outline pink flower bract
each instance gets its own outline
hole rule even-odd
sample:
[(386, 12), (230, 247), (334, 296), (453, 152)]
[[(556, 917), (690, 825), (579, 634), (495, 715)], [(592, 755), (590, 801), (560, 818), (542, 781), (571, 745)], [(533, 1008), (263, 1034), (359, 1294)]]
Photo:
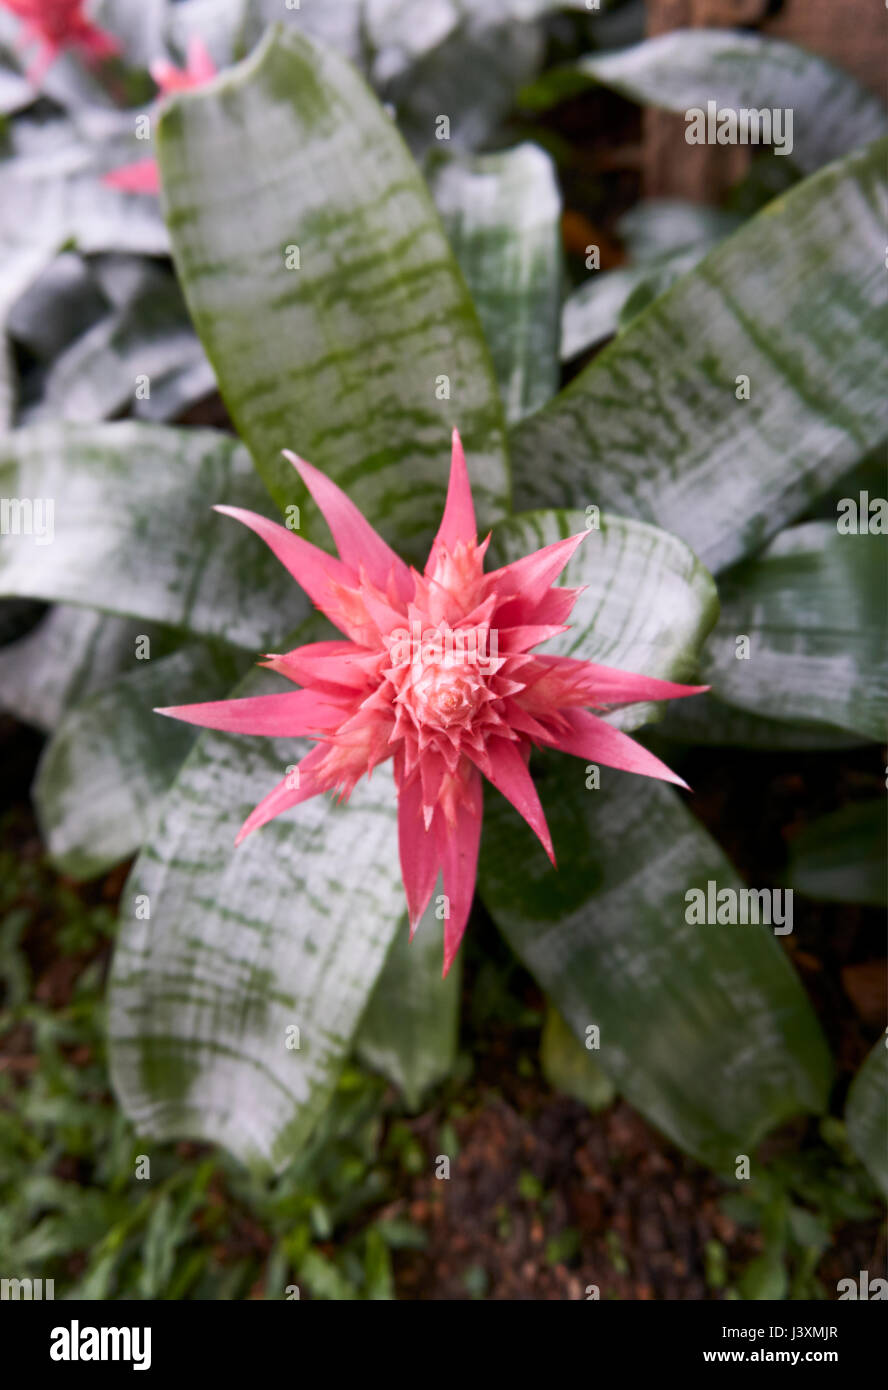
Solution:
[(60, 52), (67, 47), (76, 47), (88, 60), (100, 60), (118, 54), (119, 46), (115, 38), (91, 23), (83, 12), (85, 0), (0, 0), (0, 4), (23, 22), (23, 43), (36, 42), (40, 48), (39, 54), (28, 74), (29, 79), (37, 83)]
[(285, 777), (254, 810), (239, 832), (237, 842), (284, 811), (326, 790), (347, 797), (361, 776), (392, 757), (398, 800), (400, 858), (412, 934), (442, 874), (445, 895), (444, 974), (450, 968), (463, 934), (473, 898), (482, 821), (482, 777), (486, 777), (525, 818), (554, 864), (553, 845), (528, 764), (532, 744), (558, 749), (589, 761), (686, 785), (655, 756), (591, 711), (621, 704), (686, 696), (703, 690), (566, 657), (533, 653), (533, 648), (567, 629), (564, 624), (580, 591), (554, 583), (588, 532), (569, 537), (487, 574), (482, 567), (489, 540), (478, 543), (470, 485), (460, 438), (455, 430), (446, 510), (422, 575), (401, 560), (332, 481), (308, 463), (287, 453), (330, 526), (341, 559), (335, 559), (275, 522), (234, 507), (216, 508), (253, 528), (342, 635), (344, 640), (322, 641), (269, 657), (264, 664), (303, 688), (293, 692), (169, 708), (158, 712), (206, 727), (244, 734), (315, 738), (317, 744), (300, 762), (298, 778)]
[[(150, 65), (151, 74), (162, 96), (201, 86), (217, 74), (217, 70), (208, 51), (200, 38), (194, 35), (189, 42), (186, 66), (184, 70), (176, 67), (167, 60), (157, 60)], [(127, 192), (156, 195), (161, 191), (158, 167), (154, 158), (149, 157), (121, 167), (105, 175), (102, 180), (106, 185)]]

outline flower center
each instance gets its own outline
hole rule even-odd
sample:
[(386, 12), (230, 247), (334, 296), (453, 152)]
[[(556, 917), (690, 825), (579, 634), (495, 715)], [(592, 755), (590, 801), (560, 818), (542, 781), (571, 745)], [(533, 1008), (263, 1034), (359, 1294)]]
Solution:
[(445, 728), (455, 724), (464, 724), (470, 721), (485, 697), (485, 683), (479, 673), (463, 663), (456, 665), (454, 656), (450, 656), (439, 662), (420, 664), (420, 669), (413, 672), (412, 690), (414, 710), (421, 720)]
[(458, 727), (468, 728), (481, 708), (491, 697), (486, 677), (496, 671), (499, 663), (489, 658), (489, 633), (474, 628), (453, 630), (447, 623), (423, 628), (417, 621), (410, 632), (404, 630), (394, 634), (390, 647), (391, 665), (387, 676), (397, 690), (396, 703), (409, 710), (416, 725), (448, 730)]

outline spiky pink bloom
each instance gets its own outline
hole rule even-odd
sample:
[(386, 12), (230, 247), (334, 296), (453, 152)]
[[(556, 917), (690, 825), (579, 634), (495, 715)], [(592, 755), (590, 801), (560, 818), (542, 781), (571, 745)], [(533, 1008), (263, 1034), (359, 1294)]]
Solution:
[(560, 633), (580, 591), (553, 583), (589, 532), (562, 540), (485, 575), (483, 564), (490, 537), (478, 544), (472, 496), (462, 446), (455, 430), (446, 510), (422, 575), (401, 560), (334, 483), (310, 464), (287, 453), (328, 523), (341, 558), (335, 559), (283, 527), (249, 511), (223, 506), (215, 509), (246, 524), (260, 536), (346, 640), (315, 642), (262, 662), (303, 688), (291, 692), (175, 707), (157, 711), (200, 726), (244, 734), (315, 738), (316, 746), (250, 814), (235, 841), (312, 796), (331, 789), (346, 799), (361, 776), (392, 757), (398, 797), (400, 858), (412, 935), (442, 873), (448, 907), (444, 930), (444, 975), (455, 957), (473, 900), (482, 818), (482, 775), (507, 798), (534, 830), (554, 865), (553, 845), (528, 764), (532, 744), (561, 750), (589, 761), (686, 785), (654, 755), (588, 709), (692, 695), (707, 687), (689, 687), (567, 657), (531, 653), (533, 648)]
[(120, 50), (116, 38), (91, 23), (83, 13), (85, 0), (0, 0), (0, 4), (23, 22), (22, 38), (24, 46), (35, 41), (39, 46), (38, 55), (28, 73), (29, 80), (37, 83), (61, 51), (67, 47), (75, 47), (90, 61), (100, 60), (117, 54)]
[[(150, 66), (150, 71), (162, 97), (180, 91), (202, 86), (217, 74), (217, 70), (206, 47), (198, 36), (193, 36), (189, 42), (186, 65), (185, 69), (180, 69), (167, 60), (156, 60)], [(160, 190), (160, 181), (157, 163), (153, 157), (149, 157), (121, 167), (105, 175), (103, 181), (106, 185), (127, 192), (157, 195)]]

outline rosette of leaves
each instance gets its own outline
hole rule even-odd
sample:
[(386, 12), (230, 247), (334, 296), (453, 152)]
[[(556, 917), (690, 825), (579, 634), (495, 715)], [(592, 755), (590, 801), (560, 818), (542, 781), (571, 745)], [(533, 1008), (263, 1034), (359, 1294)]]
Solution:
[[(562, 275), (557, 184), (549, 157), (531, 144), (436, 165), (431, 192), (390, 117), (352, 63), (299, 31), (274, 30), (248, 59), (166, 107), (157, 133), (165, 215), (180, 287), (239, 437), (152, 422), (36, 423), (7, 435), (0, 454), (0, 492), (9, 497), (54, 500), (54, 542), (7, 535), (0, 551), (1, 593), (57, 604), (43, 625), (0, 651), (0, 686), (40, 693), (49, 739), (34, 792), (49, 846), (68, 873), (92, 874), (141, 848), (124, 895), (109, 1005), (114, 1084), (125, 1110), (144, 1134), (215, 1139), (255, 1166), (282, 1168), (305, 1143), (353, 1049), (399, 1084), (412, 1103), (453, 1068), (458, 1030), (458, 969), (441, 986), (439, 923), (425, 921), (408, 948), (397, 864), (394, 797), (383, 768), (343, 809), (319, 799), (233, 849), (245, 812), (300, 754), (297, 745), (202, 734), (155, 719), (151, 706), (269, 688), (250, 665), (308, 619), (254, 545), (214, 525), (211, 501), (280, 513), (321, 546), (330, 542), (280, 449), (292, 446), (337, 481), (400, 554), (419, 558), (442, 513), (450, 429), (462, 431), (480, 517), (501, 562), (587, 524), (594, 532), (564, 577), (587, 588), (560, 650), (674, 680), (703, 675), (713, 690), (697, 714), (670, 715), (658, 729), (686, 741), (831, 748), (881, 737), (885, 706), (884, 633), (877, 537), (839, 534), (827, 508), (884, 444), (888, 422), (879, 373), (886, 329), (882, 223), (886, 144), (879, 140), (831, 161), (731, 233), (646, 307), (562, 392), (557, 392)], [(516, 815), (490, 798), (478, 886), (486, 909), (580, 1045), (598, 1029), (597, 1060), (614, 1086), (686, 1150), (723, 1170), (790, 1114), (825, 1109), (833, 1070), (826, 1042), (786, 955), (765, 927), (724, 932), (686, 924), (688, 888), (740, 885), (735, 871), (678, 792), (611, 773), (541, 760), (534, 769), (561, 863), (555, 872)], [(655, 712), (641, 705), (618, 716), (623, 727), (640, 728)], [(738, 633), (755, 643), (756, 661), (733, 660)]]

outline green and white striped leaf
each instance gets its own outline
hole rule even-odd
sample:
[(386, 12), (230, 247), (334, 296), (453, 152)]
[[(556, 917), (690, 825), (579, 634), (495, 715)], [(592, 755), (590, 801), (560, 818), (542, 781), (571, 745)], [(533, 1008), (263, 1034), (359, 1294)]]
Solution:
[[(830, 522), (812, 522), (783, 531), (762, 554), (725, 575), (720, 586), (722, 614), (704, 652), (702, 670), (719, 699), (752, 713), (781, 720), (831, 724), (873, 740), (883, 740), (888, 732), (888, 612), (885, 601), (886, 573), (885, 540), (879, 535), (842, 535)], [(737, 659), (741, 636), (748, 637), (748, 659)]]
[(732, 1170), (737, 1153), (749, 1153), (769, 1130), (794, 1113), (824, 1108), (831, 1078), (830, 1056), (810, 1005), (774, 935), (763, 925), (692, 925), (686, 919), (686, 893), (714, 881), (720, 889), (742, 886), (727, 859), (669, 786), (603, 767), (600, 788), (587, 791), (583, 762), (552, 756), (541, 761), (538, 785), (561, 869), (555, 871), (502, 797), (486, 797), (480, 876), (481, 895), (504, 935), (581, 1041), (590, 1025), (600, 1027), (599, 1061), (621, 1094), (684, 1149), (715, 1168)]
[(762, 36), (715, 29), (686, 29), (659, 35), (620, 52), (587, 55), (574, 64), (544, 77), (529, 96), (537, 107), (561, 98), (568, 82), (573, 93), (589, 83), (600, 83), (636, 101), (682, 114), (693, 108), (707, 109), (707, 102), (714, 101), (719, 108), (792, 112), (791, 147), (786, 154), (804, 173), (811, 173), (830, 161), (888, 133), (888, 116), (882, 103), (846, 73), (820, 57), (788, 43)]
[(194, 321), (237, 427), (275, 499), (282, 505), (305, 500), (297, 475), (279, 452), (292, 447), (340, 483), (367, 517), (401, 550), (418, 557), (437, 527), (446, 491), (450, 431), (455, 424), (462, 431), (482, 526), (491, 524), (508, 506), (508, 479), (502, 416), (492, 367), (473, 306), (423, 181), (389, 118), (354, 70), (336, 55), (291, 30), (272, 32), (249, 61), (168, 105), (160, 121), (159, 152), (175, 260)]
[(849, 1093), (846, 1108), (846, 1122), (849, 1142), (884, 1195), (888, 1198), (888, 1101), (888, 1052), (884, 1037), (877, 1041), (853, 1081)]
[(48, 732), (56, 727), (68, 707), (110, 684), (134, 662), (138, 637), (147, 637), (155, 650), (160, 635), (156, 627), (131, 618), (110, 617), (94, 610), (59, 604), (52, 607), (32, 630), (18, 640), (0, 648), (0, 708)]
[(888, 840), (888, 812), (884, 798), (873, 800), (847, 805), (804, 826), (790, 841), (786, 881), (793, 890), (815, 899), (886, 906), (888, 902), (888, 864), (885, 859)]
[(442, 922), (437, 919), (435, 894), (417, 927), (414, 939), (410, 941), (406, 916), (401, 920), (357, 1033), (356, 1048), (358, 1059), (399, 1087), (410, 1109), (418, 1110), (427, 1092), (451, 1073), (456, 1059), (462, 974), (462, 955), (458, 955), (446, 979), (442, 979)]
[[(0, 442), (0, 497), (29, 502), (16, 524), (0, 543), (0, 595), (34, 597), (80, 605), (180, 628), (196, 636), (215, 637), (249, 650), (261, 649), (297, 624), (309, 604), (295, 583), (262, 543), (243, 526), (210, 510), (216, 502), (268, 512), (268, 504), (245, 449), (229, 436), (209, 430), (181, 430), (131, 422), (101, 425), (43, 425), (16, 432)], [(47, 501), (52, 503), (51, 544), (49, 536)]]
[(449, 238), (468, 285), (490, 347), (509, 424), (540, 408), (556, 393), (559, 383), (559, 311), (562, 279), (561, 200), (551, 158), (534, 144), (523, 144), (507, 151), (444, 163), (433, 180), (433, 194)]
[[(695, 684), (701, 646), (717, 617), (718, 601), (713, 579), (681, 540), (644, 523), (613, 516), (551, 510), (517, 515), (494, 531), (492, 565), (504, 564), (591, 526), (587, 535), (564, 571), (560, 581), (569, 587), (583, 587), (571, 614), (569, 631), (547, 642), (540, 651), (575, 657), (663, 679)], [(627, 730), (663, 716), (664, 705), (648, 703), (629, 706), (609, 716), (609, 721)]]
[[(515, 507), (597, 505), (650, 520), (684, 538), (714, 571), (755, 550), (888, 437), (888, 410), (881, 373), (888, 330), (882, 203), (886, 193), (888, 142), (882, 142), (810, 178), (751, 220), (650, 306), (544, 409), (516, 426), (511, 433)], [(750, 399), (738, 399), (738, 377), (749, 376)]]
[[(164, 803), (157, 830), (143, 852), (123, 893), (121, 924), (110, 993), (113, 1086), (138, 1132), (156, 1139), (183, 1137), (220, 1142), (252, 1167), (281, 1169), (298, 1151), (325, 1106), (403, 915), (404, 902), (398, 863), (395, 794), (387, 766), (358, 787), (347, 806), (319, 796), (271, 823), (234, 850), (235, 834), (250, 810), (306, 751), (306, 741), (252, 740), (211, 733), (201, 736)], [(262, 673), (250, 677), (239, 693), (256, 693), (279, 687)], [(147, 898), (150, 920), (135, 913)]]
[(155, 715), (154, 706), (225, 697), (238, 673), (238, 662), (232, 649), (196, 644), (143, 663), (108, 687), (84, 699), (68, 711), (42, 754), (32, 791), (43, 839), (58, 870), (74, 879), (85, 879), (105, 871), (134, 853), (153, 831), (162, 799), (198, 734), (193, 727)]

